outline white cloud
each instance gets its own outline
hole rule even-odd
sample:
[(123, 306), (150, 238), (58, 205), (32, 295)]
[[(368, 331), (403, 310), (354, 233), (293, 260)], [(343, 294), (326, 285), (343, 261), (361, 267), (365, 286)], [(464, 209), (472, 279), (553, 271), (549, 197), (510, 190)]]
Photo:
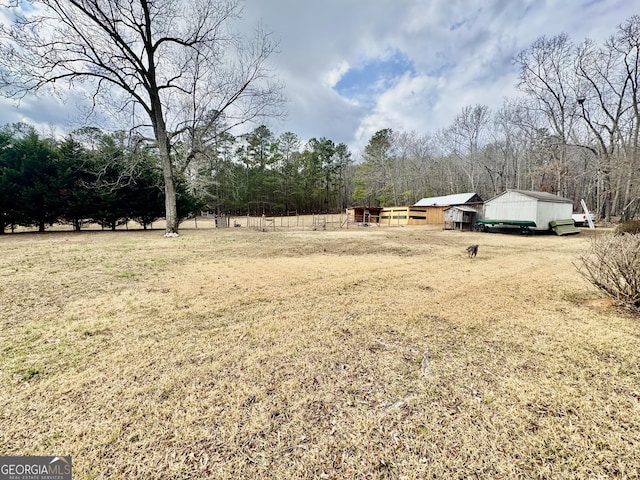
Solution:
[(349, 63), (344, 59), (339, 65), (332, 69), (325, 75), (323, 83), (329, 87), (333, 89), (342, 77), (350, 68)]
[(0, 98), (0, 126), (15, 123), (26, 123), (34, 127), (37, 131), (49, 133), (53, 130), (59, 133), (68, 129), (71, 124), (70, 112), (68, 106), (55, 97), (49, 96), (44, 97), (27, 97), (19, 103), (8, 99)]
[(422, 133), (422, 128), (432, 114), (434, 107), (432, 102), (445, 87), (444, 83), (441, 79), (425, 76), (414, 76), (405, 75), (396, 85), (379, 96), (373, 110), (363, 118), (355, 134), (352, 144), (355, 148), (362, 148), (376, 131), (389, 127), (395, 131), (414, 131)]
[[(577, 44), (588, 36), (600, 42), (613, 33), (618, 25), (637, 12), (637, 6), (627, 0), (585, 0), (579, 3), (562, 0), (489, 0), (481, 3), (468, 0), (398, 0), (391, 2), (364, 0), (325, 0), (321, 2), (306, 0), (245, 0), (244, 20), (239, 25), (247, 31), (260, 21), (280, 39), (280, 53), (271, 60), (277, 74), (285, 83), (289, 114), (286, 121), (273, 127), (277, 132), (292, 131), (304, 140), (322, 136), (354, 146), (363, 146), (378, 129), (413, 130), (421, 134), (430, 133), (447, 126), (465, 105), (483, 104), (495, 109), (501, 107), (504, 97), (516, 96), (515, 83), (518, 76), (511, 59), (541, 35), (552, 36), (565, 32)], [(367, 90), (368, 99), (346, 98), (335, 92), (339, 81), (353, 69), (372, 59), (383, 60), (394, 52), (403, 52), (415, 70), (411, 75), (400, 76), (394, 82), (378, 82), (384, 88)], [(40, 108), (25, 108), (19, 116), (2, 102), (2, 118), (23, 118), (42, 125), (63, 120), (53, 104), (42, 103)]]

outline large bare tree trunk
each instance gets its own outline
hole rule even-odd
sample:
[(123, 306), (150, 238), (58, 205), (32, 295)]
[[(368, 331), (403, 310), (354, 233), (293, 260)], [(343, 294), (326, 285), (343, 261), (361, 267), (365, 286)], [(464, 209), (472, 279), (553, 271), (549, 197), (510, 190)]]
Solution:
[(177, 202), (175, 185), (173, 173), (173, 166), (171, 158), (170, 145), (160, 97), (157, 95), (151, 95), (152, 115), (151, 114), (154, 132), (158, 146), (158, 152), (163, 174), (165, 194), (165, 203), (166, 237), (173, 237), (178, 236), (178, 223)]
[(166, 229), (165, 236), (177, 236), (178, 228), (178, 220), (176, 190), (173, 175), (173, 168), (167, 143), (159, 142), (159, 156), (161, 161), (165, 188), (165, 207)]

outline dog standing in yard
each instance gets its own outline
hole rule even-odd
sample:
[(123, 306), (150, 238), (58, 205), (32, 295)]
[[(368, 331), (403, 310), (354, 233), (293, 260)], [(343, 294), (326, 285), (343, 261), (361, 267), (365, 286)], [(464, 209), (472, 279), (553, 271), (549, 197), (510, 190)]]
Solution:
[(472, 258), (476, 256), (478, 251), (479, 245), (475, 244), (477, 245), (472, 245), (466, 248), (466, 250), (469, 256), (469, 258)]

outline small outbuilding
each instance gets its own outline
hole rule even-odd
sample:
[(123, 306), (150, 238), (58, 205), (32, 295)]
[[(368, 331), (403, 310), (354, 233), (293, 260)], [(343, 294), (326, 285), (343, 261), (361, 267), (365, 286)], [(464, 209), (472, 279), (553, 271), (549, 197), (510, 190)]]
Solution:
[[(484, 203), (484, 216), (476, 222), (485, 229), (489, 226), (505, 226), (518, 227), (529, 230), (550, 230), (560, 223), (566, 226), (568, 219), (573, 226), (572, 216), (573, 208), (572, 200), (545, 192), (518, 190), (507, 190)], [(570, 233), (566, 227), (559, 234), (576, 233), (580, 231), (574, 227)]]
[(358, 224), (367, 226), (367, 225), (380, 223), (380, 213), (382, 209), (381, 207), (373, 207), (358, 206), (347, 208), (346, 213), (347, 215), (346, 224)]
[(470, 207), (462, 206), (454, 206), (446, 209), (444, 212), (445, 229), (454, 230), (472, 230), (474, 225), (477, 212), (476, 210)]

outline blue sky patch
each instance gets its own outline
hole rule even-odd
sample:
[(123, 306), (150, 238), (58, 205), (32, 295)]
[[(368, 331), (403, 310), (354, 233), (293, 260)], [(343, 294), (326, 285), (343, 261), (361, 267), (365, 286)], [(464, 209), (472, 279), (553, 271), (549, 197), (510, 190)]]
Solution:
[(369, 59), (365, 61), (360, 65), (350, 68), (340, 79), (336, 84), (334, 88), (341, 96), (348, 98), (364, 99), (376, 93), (386, 90), (390, 87), (401, 77), (407, 73), (412, 75), (415, 74), (415, 68), (413, 63), (403, 52), (396, 50), (391, 55), (384, 58), (379, 58)]
[(456, 22), (451, 25), (449, 29), (450, 31), (454, 31), (460, 28), (465, 25), (468, 21), (467, 19), (463, 19), (463, 20)]

